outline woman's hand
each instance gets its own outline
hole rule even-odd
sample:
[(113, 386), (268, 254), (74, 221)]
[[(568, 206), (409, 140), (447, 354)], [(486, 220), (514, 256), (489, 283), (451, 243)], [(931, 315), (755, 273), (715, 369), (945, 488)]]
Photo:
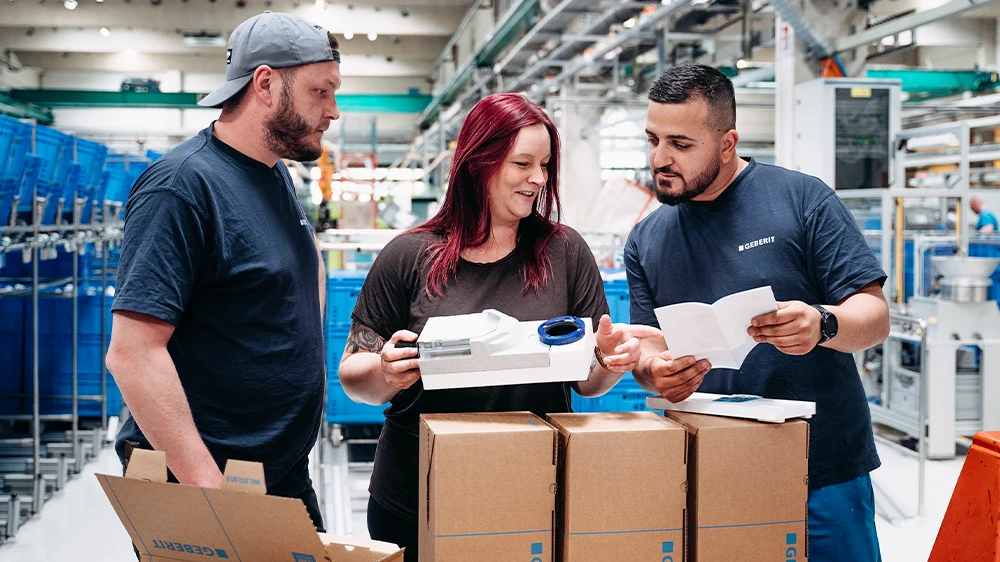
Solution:
[(382, 371), (384, 379), (388, 384), (401, 390), (411, 387), (420, 377), (417, 358), (419, 350), (415, 347), (396, 348), (396, 343), (401, 342), (415, 342), (419, 335), (407, 330), (401, 330), (394, 333), (384, 346), (380, 354)]
[(635, 369), (641, 358), (641, 351), (640, 340), (647, 338), (663, 338), (662, 332), (655, 328), (643, 325), (612, 324), (609, 315), (602, 315), (596, 333), (596, 344), (604, 365), (612, 372), (626, 372)]

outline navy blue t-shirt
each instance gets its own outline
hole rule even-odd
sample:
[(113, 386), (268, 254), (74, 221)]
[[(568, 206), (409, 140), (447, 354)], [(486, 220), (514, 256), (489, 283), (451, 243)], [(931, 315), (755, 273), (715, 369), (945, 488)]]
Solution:
[[(811, 304), (836, 304), (874, 281), (883, 282), (886, 276), (845, 205), (834, 191), (817, 178), (751, 160), (748, 166), (716, 200), (707, 202), (687, 201), (675, 206), (662, 206), (634, 227), (626, 244), (624, 257), (631, 297), (631, 322), (657, 326), (654, 308), (690, 301), (709, 303), (732, 293), (770, 285), (778, 302), (796, 300)], [(697, 390), (716, 393), (748, 393), (773, 398), (815, 401), (817, 414), (811, 419), (809, 473), (811, 489), (844, 482), (876, 469), (880, 463), (874, 443), (866, 396), (852, 355), (819, 346), (804, 356), (785, 355), (769, 344), (759, 344), (750, 352), (740, 370), (712, 369)]]
[[(198, 431), (221, 469), (228, 458), (263, 462), (269, 492), (282, 495), (297, 494), (308, 484), (307, 456), (316, 440), (321, 421), (325, 387), (323, 330), (319, 297), (319, 258), (310, 226), (297, 200), (288, 170), (280, 160), (273, 169), (243, 154), (214, 137), (211, 126), (156, 161), (138, 180), (127, 201), (124, 235), (113, 310), (138, 312), (159, 318), (176, 326), (167, 347), (189, 402)], [(131, 417), (119, 432), (117, 448), (121, 457), (125, 438), (147, 443)]]

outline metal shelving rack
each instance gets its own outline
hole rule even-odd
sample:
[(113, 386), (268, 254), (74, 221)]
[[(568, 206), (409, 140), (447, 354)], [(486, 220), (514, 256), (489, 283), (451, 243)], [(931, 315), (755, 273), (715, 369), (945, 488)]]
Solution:
[[(18, 422), (30, 421), (30, 435), (16, 434), (0, 435), (0, 518), (0, 542), (15, 536), (20, 525), (30, 516), (39, 513), (50, 495), (61, 489), (69, 478), (83, 470), (84, 463), (98, 455), (108, 430), (107, 399), (107, 373), (103, 350), (107, 348), (108, 336), (107, 315), (108, 251), (121, 241), (123, 225), (121, 218), (122, 204), (105, 201), (102, 208), (94, 209), (89, 222), (80, 222), (86, 200), (77, 198), (69, 221), (58, 215), (55, 224), (45, 225), (40, 221), (47, 201), (34, 193), (31, 215), (26, 224), (17, 224), (17, 213), (12, 211), (10, 219), (0, 225), (0, 262), (16, 257), (31, 262), (31, 278), (21, 280), (28, 288), (0, 293), (0, 298), (31, 298), (32, 386), (30, 393), (3, 396), (7, 398), (31, 398), (32, 414), (0, 413), (0, 422), (8, 422), (12, 428)], [(48, 289), (71, 283), (72, 393), (68, 396), (40, 395), (39, 355), (47, 350), (39, 349), (39, 300), (46, 298), (66, 298), (65, 292), (57, 297), (48, 293)], [(81, 281), (98, 281), (101, 288), (101, 395), (80, 396), (78, 386), (78, 363), (79, 297)], [(53, 258), (60, 247), (73, 255), (72, 277), (46, 279), (39, 276), (39, 260)], [(82, 278), (79, 270), (80, 258), (90, 246), (101, 255), (100, 277)], [(101, 410), (100, 426), (84, 430), (80, 424), (79, 405), (81, 401), (98, 402)], [(39, 399), (71, 400), (71, 413), (42, 415)], [(69, 422), (71, 430), (58, 432), (43, 432), (44, 422)]]

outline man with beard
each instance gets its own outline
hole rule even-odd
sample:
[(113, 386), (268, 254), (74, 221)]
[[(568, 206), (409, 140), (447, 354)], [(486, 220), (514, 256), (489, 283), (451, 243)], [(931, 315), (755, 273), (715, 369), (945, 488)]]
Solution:
[(310, 224), (298, 202), (289, 172), (281, 158), (308, 161), (320, 156), (322, 134), (339, 115), (334, 95), (341, 82), (337, 41), (325, 30), (293, 15), (267, 12), (245, 21), (233, 31), (228, 45), (226, 82), (199, 104), (223, 109), (217, 121), (158, 160), (139, 179), (128, 197), (111, 343), (106, 361), (132, 414), (119, 431), (116, 449), (124, 464), (133, 448), (164, 450), (172, 481), (206, 487), (219, 487), (227, 460), (236, 459), (263, 463), (268, 494), (302, 499), (318, 530), (324, 527), (308, 471), (307, 456), (316, 440), (322, 417), (325, 383), (322, 314), (325, 275)]
[(672, 356), (662, 340), (656, 345), (646, 343), (635, 377), (643, 387), (676, 403), (697, 391), (814, 401), (818, 410), (810, 422), (808, 533), (810, 562), (880, 560), (869, 472), (881, 465), (872, 436), (870, 413), (852, 353), (883, 342), (889, 330), (888, 307), (880, 288), (886, 277), (851, 215), (835, 192), (815, 177), (738, 158), (734, 86), (720, 71), (705, 65), (686, 65), (667, 70), (651, 88), (646, 128), (657, 197), (665, 205), (635, 226), (627, 241), (624, 257), (630, 290), (632, 323), (656, 325), (656, 307), (691, 301), (709, 303), (733, 293), (770, 284), (778, 303), (777, 312), (756, 318), (748, 331), (759, 344), (747, 357), (740, 370), (714, 369), (706, 360)]

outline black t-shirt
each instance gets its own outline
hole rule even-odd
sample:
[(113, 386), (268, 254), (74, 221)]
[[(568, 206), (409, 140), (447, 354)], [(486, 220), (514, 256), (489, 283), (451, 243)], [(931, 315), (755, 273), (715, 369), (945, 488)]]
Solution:
[[(428, 298), (425, 289), (430, 264), (424, 251), (440, 238), (430, 234), (418, 233), (404, 234), (391, 241), (377, 257), (365, 281), (352, 316), (354, 321), (369, 327), (387, 340), (398, 330), (407, 329), (418, 334), (430, 317), (475, 313), (492, 308), (523, 321), (537, 321), (565, 315), (592, 318), (595, 326), (608, 307), (599, 270), (590, 249), (578, 233), (564, 226), (563, 235), (554, 236), (547, 248), (551, 269), (547, 284), (539, 291), (524, 291), (517, 251), (494, 263), (480, 264), (460, 260), (456, 277), (448, 283), (444, 298)], [(419, 414), (497, 411), (530, 411), (542, 417), (549, 413), (570, 411), (570, 383), (553, 383), (426, 391), (420, 381), (399, 393), (391, 400), (377, 449), (370, 491), (376, 501), (395, 515), (417, 523)]]
[[(127, 202), (124, 236), (113, 310), (146, 313), (176, 326), (168, 346), (200, 435), (221, 468), (229, 458), (262, 462), (271, 493), (296, 494), (308, 483), (306, 458), (317, 436), (322, 415), (325, 382), (323, 334), (318, 282), (319, 260), (312, 231), (297, 200), (287, 168), (280, 162), (272, 169), (216, 139), (210, 126), (154, 163), (138, 180)], [(119, 434), (117, 448), (121, 456), (125, 438), (146, 442), (133, 418), (126, 421)]]
[[(624, 256), (631, 297), (631, 321), (636, 324), (658, 325), (653, 308), (689, 301), (711, 303), (726, 295), (770, 284), (778, 301), (798, 300), (810, 304), (835, 304), (873, 282), (882, 282), (887, 278), (849, 211), (834, 191), (816, 178), (781, 168), (752, 162), (716, 200), (709, 202), (688, 201), (675, 206), (663, 206), (635, 226), (627, 241)], [(773, 398), (816, 401), (816, 414), (811, 420), (809, 471), (811, 489), (848, 481), (881, 465), (874, 444), (868, 405), (853, 355), (818, 346), (803, 357), (783, 354), (770, 344), (760, 344), (750, 352), (740, 370), (714, 369), (705, 378), (698, 391), (721, 393), (749, 393)]]

